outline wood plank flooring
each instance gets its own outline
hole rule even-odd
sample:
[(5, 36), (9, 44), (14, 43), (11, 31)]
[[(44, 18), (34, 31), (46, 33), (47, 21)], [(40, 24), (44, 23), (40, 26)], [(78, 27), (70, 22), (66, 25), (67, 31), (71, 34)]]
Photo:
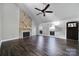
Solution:
[(3, 42), (1, 46), (1, 56), (79, 56), (79, 42), (78, 41), (70, 40), (61, 39), (53, 37), (41, 36), (31, 36), (33, 37), (28, 37), (21, 39), (12, 40), (12, 41)]

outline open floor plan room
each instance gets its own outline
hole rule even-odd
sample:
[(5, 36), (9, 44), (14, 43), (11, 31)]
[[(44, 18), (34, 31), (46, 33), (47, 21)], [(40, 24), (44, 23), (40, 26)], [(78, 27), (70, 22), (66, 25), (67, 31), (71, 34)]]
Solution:
[(79, 3), (0, 3), (0, 56), (79, 56)]

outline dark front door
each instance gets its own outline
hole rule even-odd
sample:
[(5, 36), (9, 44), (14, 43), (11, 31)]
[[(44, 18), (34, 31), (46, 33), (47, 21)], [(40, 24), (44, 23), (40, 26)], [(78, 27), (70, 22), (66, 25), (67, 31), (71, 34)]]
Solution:
[(67, 25), (67, 39), (78, 40), (78, 22), (68, 22)]

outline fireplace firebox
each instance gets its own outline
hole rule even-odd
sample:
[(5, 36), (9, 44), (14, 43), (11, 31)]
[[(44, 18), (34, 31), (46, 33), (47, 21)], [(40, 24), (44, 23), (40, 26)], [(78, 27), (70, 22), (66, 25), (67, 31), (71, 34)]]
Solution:
[(30, 36), (30, 32), (23, 32), (23, 37), (25, 37)]

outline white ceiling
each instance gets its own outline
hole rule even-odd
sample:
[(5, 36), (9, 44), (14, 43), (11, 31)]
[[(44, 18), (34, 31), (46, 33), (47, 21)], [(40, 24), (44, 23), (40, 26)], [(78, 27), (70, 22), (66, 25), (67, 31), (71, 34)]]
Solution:
[(39, 11), (34, 9), (35, 8), (43, 9), (46, 5), (47, 4), (39, 3), (25, 3), (23, 4), (16, 4), (25, 11), (27, 12), (27, 13), (31, 18), (33, 20), (38, 24), (38, 23), (49, 22), (47, 21), (51, 22), (49, 21), (63, 20), (72, 19), (79, 18), (79, 3), (51, 3), (49, 8), (46, 10), (50, 10), (54, 12), (49, 14), (47, 13), (45, 17), (42, 15), (37, 15), (39, 16), (35, 15), (39, 13)]

